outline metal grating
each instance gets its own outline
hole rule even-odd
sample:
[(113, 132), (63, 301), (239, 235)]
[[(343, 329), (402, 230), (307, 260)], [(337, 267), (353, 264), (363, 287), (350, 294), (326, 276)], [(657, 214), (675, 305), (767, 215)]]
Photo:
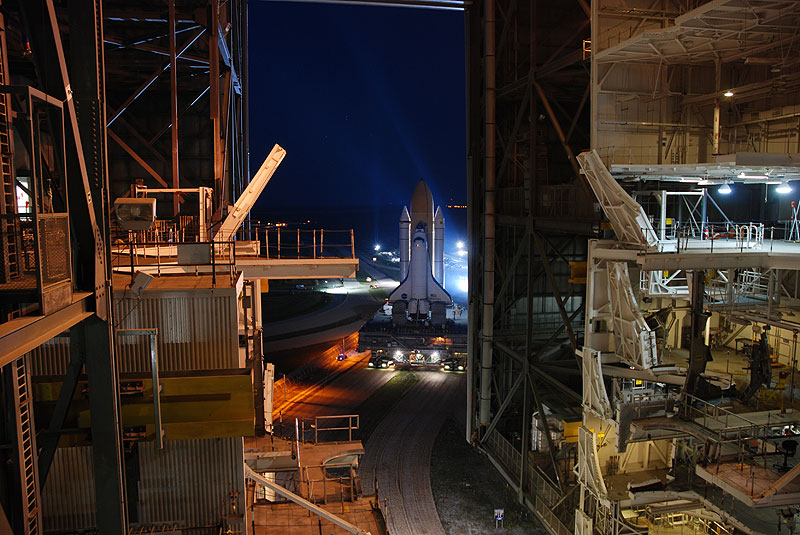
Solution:
[(43, 285), (49, 285), (70, 279), (70, 252), (67, 214), (52, 214), (47, 216), (39, 215), (41, 273)]

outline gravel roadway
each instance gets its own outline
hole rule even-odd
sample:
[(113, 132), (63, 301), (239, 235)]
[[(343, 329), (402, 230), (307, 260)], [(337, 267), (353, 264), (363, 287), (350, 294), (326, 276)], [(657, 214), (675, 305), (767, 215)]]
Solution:
[(365, 495), (375, 492), (373, 485), (377, 475), (379, 500), (388, 502), (387, 527), (392, 535), (445, 535), (432, 493), (430, 481), (430, 465), (433, 446), (442, 424), (461, 400), (466, 378), (464, 374), (417, 371), (420, 380), (381, 422), (366, 444), (366, 453), (361, 461), (360, 474)]

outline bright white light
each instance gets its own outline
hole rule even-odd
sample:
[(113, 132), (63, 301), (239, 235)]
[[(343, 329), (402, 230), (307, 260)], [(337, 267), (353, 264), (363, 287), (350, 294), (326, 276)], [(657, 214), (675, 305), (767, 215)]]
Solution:
[(731, 193), (732, 189), (728, 183), (724, 183), (718, 190), (719, 193), (727, 195), (727, 194)]
[(394, 355), (394, 360), (398, 361), (402, 360), (403, 357), (403, 353), (400, 351), (396, 351)]
[(738, 178), (743, 179), (765, 179), (770, 178), (766, 175), (747, 175), (743, 172), (742, 172), (738, 175)]
[(461, 291), (466, 293), (468, 290), (468, 279), (465, 277), (460, 277), (458, 281), (458, 289)]
[(463, 249), (464, 245), (463, 241), (458, 241), (456, 245), (458, 249)]
[(457, 251), (458, 256), (462, 257), (467, 255), (469, 253), (464, 249), (460, 249), (462, 250)]
[(792, 189), (788, 182), (783, 182), (781, 185), (776, 188), (776, 192), (780, 194), (785, 194), (789, 193), (793, 190)]
[(381, 249), (381, 248), (380, 244), (375, 244), (374, 249), (376, 251), (380, 251)]
[(734, 91), (730, 89), (723, 93), (725, 97), (730, 97), (734, 96)]
[(371, 360), (368, 364), (369, 367), (374, 367), (374, 364)]
[(429, 356), (431, 357), (431, 361), (435, 363), (440, 361), (440, 357), (438, 352), (434, 352)]

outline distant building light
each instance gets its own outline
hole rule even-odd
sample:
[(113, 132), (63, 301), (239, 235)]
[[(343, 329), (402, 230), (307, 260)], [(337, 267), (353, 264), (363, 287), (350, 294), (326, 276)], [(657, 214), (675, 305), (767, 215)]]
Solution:
[(380, 251), (381, 249), (381, 248), (380, 244), (376, 244), (374, 247), (375, 252), (376, 251)]
[(730, 89), (726, 91), (725, 90), (724, 95), (726, 97), (730, 97), (734, 96), (734, 91)]
[(467, 207), (467, 205), (447, 205), (447, 208), (454, 209), (466, 209)]

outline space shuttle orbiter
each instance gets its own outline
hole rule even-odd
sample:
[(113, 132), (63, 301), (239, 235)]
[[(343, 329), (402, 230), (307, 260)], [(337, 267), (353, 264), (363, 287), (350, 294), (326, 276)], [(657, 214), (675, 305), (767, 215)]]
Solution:
[(435, 211), (431, 192), (424, 180), (420, 180), (413, 191), (410, 208), (404, 207), (401, 213), (399, 225), (400, 235), (400, 284), (389, 297), (389, 302), (392, 306), (392, 317), (395, 324), (421, 323), (429, 321), (433, 325), (444, 325), (446, 317), (446, 308), (452, 305), (452, 298), (444, 289), (444, 219), (440, 206)]

